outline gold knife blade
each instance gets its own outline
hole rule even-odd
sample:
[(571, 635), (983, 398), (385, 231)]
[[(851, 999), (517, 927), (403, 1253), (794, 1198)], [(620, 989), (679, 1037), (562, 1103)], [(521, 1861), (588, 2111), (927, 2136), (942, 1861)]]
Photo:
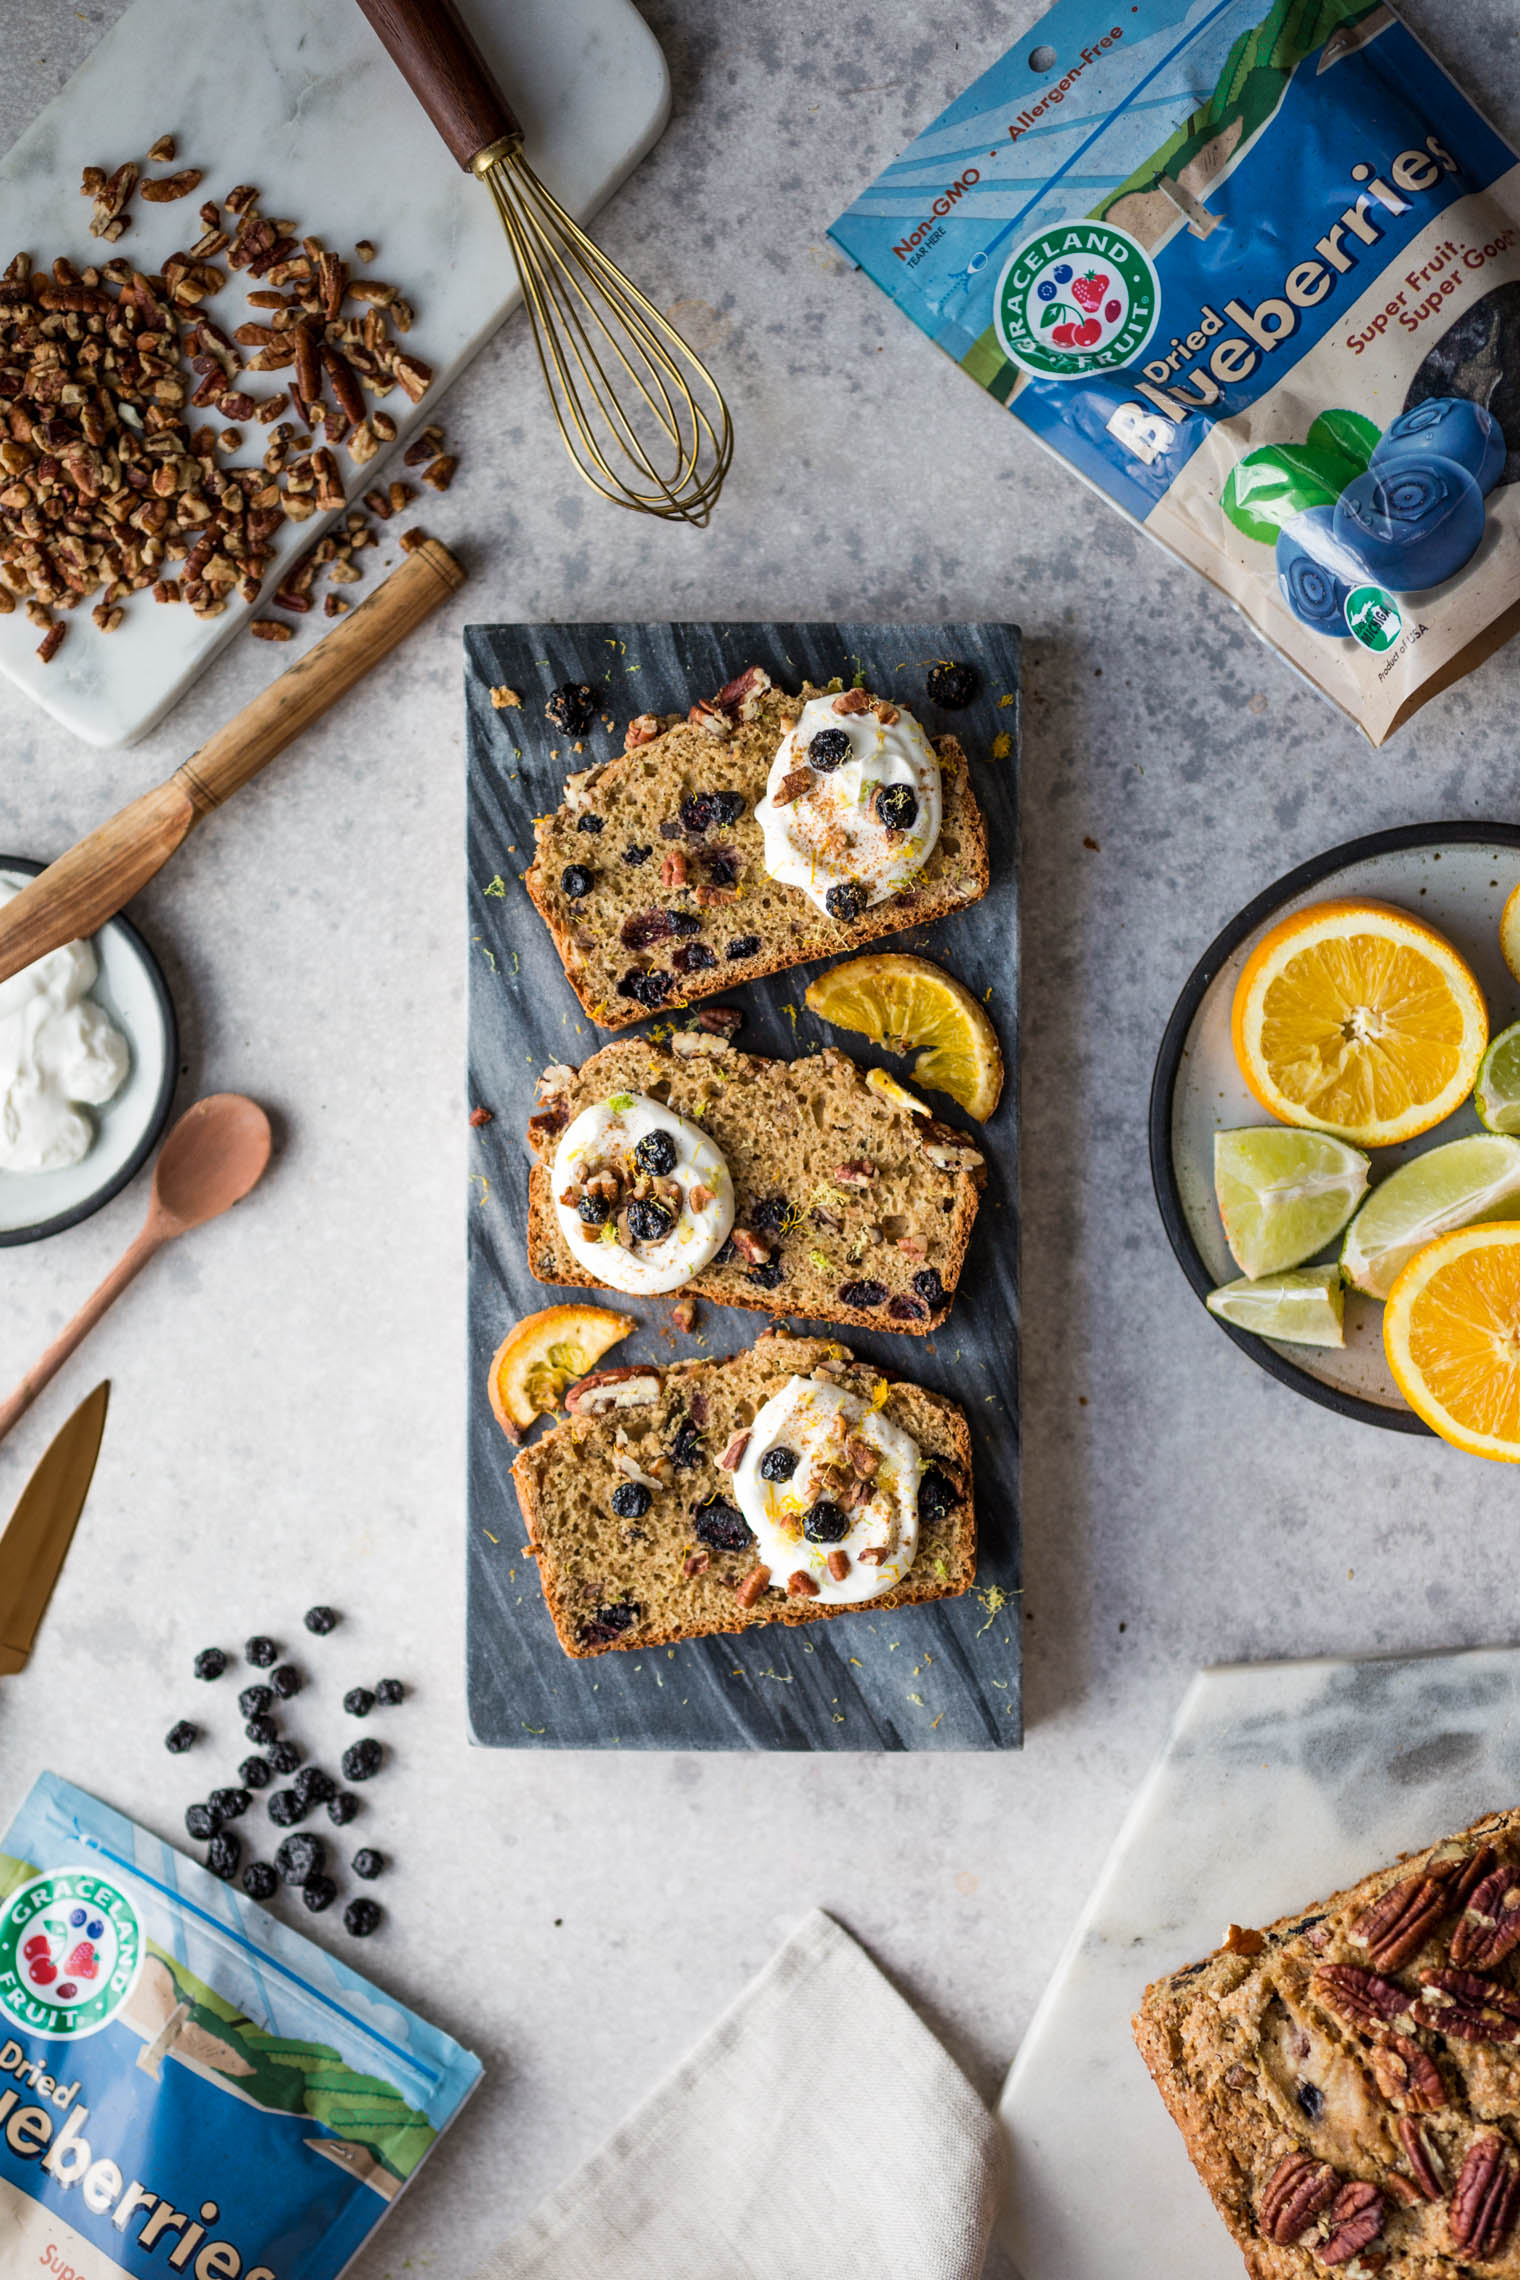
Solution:
[(25, 1666), (93, 1479), (108, 1406), (109, 1382), (101, 1382), (81, 1404), (56, 1435), (29, 1480), (0, 1541), (0, 1676), (15, 1675)]

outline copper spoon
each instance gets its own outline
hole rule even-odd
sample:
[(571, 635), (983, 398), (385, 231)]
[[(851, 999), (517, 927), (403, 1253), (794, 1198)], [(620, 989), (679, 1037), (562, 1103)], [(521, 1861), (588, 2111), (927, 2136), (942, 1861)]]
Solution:
[(251, 1191), (267, 1167), (273, 1138), (265, 1111), (245, 1096), (225, 1092), (196, 1102), (172, 1127), (156, 1162), (149, 1210), (141, 1232), (108, 1276), (0, 1407), (1, 1441), (147, 1262), (169, 1241), (222, 1214)]

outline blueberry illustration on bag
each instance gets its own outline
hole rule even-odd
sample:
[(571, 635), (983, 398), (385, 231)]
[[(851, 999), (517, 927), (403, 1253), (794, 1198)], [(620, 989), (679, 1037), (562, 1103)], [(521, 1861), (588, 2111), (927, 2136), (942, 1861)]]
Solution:
[(200, 2280), (336, 2280), (479, 2080), (479, 2061), (274, 1917), (86, 1793), (44, 1774), (0, 1840), (0, 2231), (4, 2268), (104, 2280), (106, 2275), (186, 2274)]
[(1505, 638), (1520, 609), (1520, 518), (1507, 493), (1520, 476), (1520, 179), (1516, 158), (1382, 0), (1225, 0), (1208, 8), (1151, 0), (1100, 17), (1094, 0), (1064, 0), (929, 127), (832, 228), (831, 236), (949, 354), (1084, 479), (1230, 596), (1264, 636), (1377, 742)]

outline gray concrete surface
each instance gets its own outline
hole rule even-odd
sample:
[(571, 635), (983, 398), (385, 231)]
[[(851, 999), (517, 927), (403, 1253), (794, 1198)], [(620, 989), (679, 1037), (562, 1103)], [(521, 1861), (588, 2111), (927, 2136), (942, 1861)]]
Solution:
[[(327, 1649), (343, 1683), (392, 1668), (416, 1683), (374, 1822), (396, 1858), (390, 1933), (367, 1956), (383, 1980), (482, 2049), (490, 2082), (360, 2269), (462, 2272), (612, 2125), (815, 1901), (859, 1933), (990, 2097), (1192, 1669), (1205, 1659), (1475, 1642), (1510, 1637), (1515, 1481), (1446, 1450), (1342, 1423), (1256, 1373), (1210, 1326), (1167, 1252), (1149, 1191), (1143, 1124), (1152, 1055), (1177, 986), (1215, 927), (1278, 870), (1357, 830), (1430, 817), (1512, 815), (1520, 650), (1511, 648), (1376, 755), (1259, 645), (1227, 608), (1064, 475), (826, 247), (832, 215), (1036, 10), (964, 0), (938, 10), (659, 0), (649, 10), (677, 82), (671, 131), (604, 218), (606, 242), (709, 346), (733, 398), (740, 456), (717, 522), (703, 537), (619, 518), (581, 490), (547, 428), (522, 326), (503, 332), (442, 408), (462, 474), (428, 519), (473, 569), (459, 602), (197, 840), (140, 904), (185, 1017), (186, 1093), (236, 1084), (275, 1110), (281, 1154), (263, 1192), (147, 1277), (0, 1458), (0, 1502), (8, 1502), (50, 1430), (99, 1373), (116, 1387), (102, 1467), (81, 1536), (30, 1670), (0, 1687), (0, 1810), (49, 1764), (169, 1833), (188, 1788), (157, 1737), (193, 1705), (189, 1657), (329, 1597), (354, 1616)], [(1011, 615), (1025, 628), (1025, 1495), (1028, 1748), (1010, 1760), (490, 1758), (464, 1744), (461, 1631), (464, 1212), (461, 624), (488, 617), (838, 615)], [(0, 699), (0, 844), (50, 854), (176, 762), (272, 674), (271, 654), (248, 642), (223, 657), (161, 733), (128, 755), (82, 751), (14, 699)], [(79, 1231), (0, 1263), (0, 1381), (16, 1376), (136, 1228), (140, 1186)], [(1520, 43), (1500, 0), (1425, 0), (1408, 14), (1504, 126), (1520, 131)], [(7, 137), (53, 92), (114, 10), (11, 0), (0, 127)], [(479, 1998), (421, 1929), (439, 1887), (495, 1937), (500, 1975)]]

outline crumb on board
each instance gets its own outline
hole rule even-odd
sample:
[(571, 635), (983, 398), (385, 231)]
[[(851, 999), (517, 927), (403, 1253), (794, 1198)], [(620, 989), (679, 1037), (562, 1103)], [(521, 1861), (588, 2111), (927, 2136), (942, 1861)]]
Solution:
[(522, 699), (520, 693), (508, 685), (492, 686), (489, 692), (492, 707), (496, 710), (521, 709)]

